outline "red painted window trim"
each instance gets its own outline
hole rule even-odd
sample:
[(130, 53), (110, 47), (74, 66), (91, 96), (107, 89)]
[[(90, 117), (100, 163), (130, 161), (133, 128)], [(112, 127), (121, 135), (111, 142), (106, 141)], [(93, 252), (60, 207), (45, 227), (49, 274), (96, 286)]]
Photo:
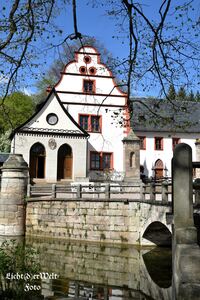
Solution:
[[(88, 129), (84, 129), (88, 132), (95, 133), (101, 133), (102, 131), (102, 117), (101, 115), (89, 114), (83, 114), (79, 113), (78, 117), (79, 121), (79, 125), (81, 126), (80, 119), (81, 116), (85, 116), (88, 117)], [(98, 117), (99, 119), (99, 131), (93, 131), (92, 128), (92, 117)]]
[[(95, 75), (97, 71), (95, 67), (90, 67), (89, 70), (90, 75)], [(92, 70), (93, 70), (93, 71), (92, 72)]]
[[(82, 92), (88, 94), (94, 94), (96, 90), (96, 81), (95, 80), (87, 79), (83, 79), (83, 81)], [(86, 81), (91, 82), (92, 82), (92, 91), (85, 91), (84, 84)]]
[[(154, 150), (158, 151), (162, 151), (163, 149), (163, 137), (154, 137)], [(156, 139), (160, 139), (161, 141), (161, 148), (159, 149), (156, 148)]]
[[(103, 156), (107, 154), (111, 155), (110, 156), (110, 166), (109, 170), (113, 170), (113, 152), (104, 152), (90, 151), (90, 170), (98, 170), (100, 171), (107, 170), (107, 168), (103, 169)], [(99, 154), (100, 156), (100, 168), (92, 168), (92, 156), (93, 152), (95, 154)]]
[[(81, 66), (79, 69), (79, 72), (82, 74), (86, 74), (87, 70), (85, 66)], [(83, 70), (84, 68), (84, 72)]]
[[(172, 150), (174, 150), (175, 146), (181, 142), (181, 139), (177, 137), (172, 137)], [(176, 143), (173, 142), (177, 141), (176, 142)]]
[(83, 59), (86, 64), (92, 63), (91, 62), (91, 57), (89, 55), (85, 55)]
[[(138, 136), (140, 140), (140, 150), (146, 150), (146, 136)], [(143, 147), (141, 147), (141, 139), (145, 139), (143, 141)]]

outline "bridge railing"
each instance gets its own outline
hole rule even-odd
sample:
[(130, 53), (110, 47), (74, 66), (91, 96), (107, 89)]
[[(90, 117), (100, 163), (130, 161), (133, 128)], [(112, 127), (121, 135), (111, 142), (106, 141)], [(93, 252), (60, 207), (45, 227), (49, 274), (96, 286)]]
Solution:
[(59, 184), (45, 185), (28, 185), (27, 197), (32, 199), (40, 197), (42, 199), (48, 197), (48, 199), (88, 199), (92, 200), (93, 199), (101, 200), (106, 199), (123, 201), (127, 200), (132, 201), (145, 201), (154, 202), (158, 201), (164, 203), (171, 202), (171, 183), (164, 182), (162, 183), (156, 183), (152, 182), (147, 184), (143, 183), (128, 184), (124, 183), (73, 183), (70, 185)]

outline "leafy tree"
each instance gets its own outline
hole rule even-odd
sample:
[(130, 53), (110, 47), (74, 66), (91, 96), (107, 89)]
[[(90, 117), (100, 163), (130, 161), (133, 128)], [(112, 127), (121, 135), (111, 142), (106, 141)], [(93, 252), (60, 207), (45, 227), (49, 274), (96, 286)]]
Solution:
[(176, 92), (176, 91), (173, 84), (171, 84), (168, 91), (167, 96), (168, 99), (171, 100), (175, 100), (177, 95)]
[(4, 106), (0, 106), (0, 112), (1, 112), (0, 116), (1, 132), (4, 133), (9, 130), (13, 129), (20, 125), (24, 122), (33, 114), (35, 106), (33, 102), (31, 97), (21, 92), (16, 92), (6, 97), (4, 101)]
[(177, 99), (180, 100), (187, 100), (187, 95), (184, 87), (182, 86), (181, 86), (177, 94)]
[(10, 148), (11, 142), (9, 138), (9, 137), (11, 133), (11, 132), (12, 131), (8, 130), (4, 133), (0, 134), (0, 152), (10, 153), (8, 152), (10, 152)]
[(189, 101), (193, 101), (194, 103), (195, 99), (195, 96), (192, 90), (191, 90), (188, 96), (187, 97), (188, 102)]
[(198, 90), (195, 96), (195, 101), (200, 101), (200, 94)]
[[(5, 240), (0, 247), (0, 290), (2, 299), (19, 299), (23, 300), (28, 299), (34, 299), (35, 295), (31, 294), (29, 298), (24, 290), (24, 286), (25, 282), (31, 285), (35, 285), (35, 281), (32, 275), (37, 274), (40, 270), (40, 265), (37, 251), (33, 247), (24, 244), (24, 241), (18, 242), (15, 240)], [(17, 273), (23, 276), (23, 278), (16, 278), (11, 280), (11, 278), (7, 277), (12, 275), (12, 274), (16, 275)], [(24, 276), (26, 279), (25, 281)]]

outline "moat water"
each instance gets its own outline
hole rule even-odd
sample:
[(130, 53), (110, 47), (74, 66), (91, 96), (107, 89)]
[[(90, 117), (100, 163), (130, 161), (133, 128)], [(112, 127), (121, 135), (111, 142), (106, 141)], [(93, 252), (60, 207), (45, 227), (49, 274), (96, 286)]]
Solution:
[[(4, 244), (4, 250), (0, 249), (1, 284), (0, 287), (0, 299), (5, 300), (15, 299), (20, 300), (35, 300), (39, 299), (50, 300), (80, 299), (115, 300), (141, 299), (142, 300), (150, 299), (165, 300), (171, 299), (171, 290), (172, 268), (171, 249), (154, 247), (155, 248), (144, 248), (140, 249), (133, 246), (99, 244), (78, 242), (54, 239), (39, 239), (27, 237), (25, 241), (21, 240), (22, 246), (21, 250), (10, 251)], [(22, 250), (26, 252), (22, 262), (23, 255)]]

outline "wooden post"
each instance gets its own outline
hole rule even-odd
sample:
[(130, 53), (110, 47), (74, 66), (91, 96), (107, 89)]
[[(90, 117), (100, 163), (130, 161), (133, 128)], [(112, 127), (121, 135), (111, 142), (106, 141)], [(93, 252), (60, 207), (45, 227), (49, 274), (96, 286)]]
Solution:
[(108, 182), (105, 186), (105, 198), (111, 199), (110, 198), (110, 185)]
[(52, 199), (56, 199), (56, 184), (52, 184), (52, 193), (51, 197)]
[(156, 183), (152, 182), (150, 184), (150, 201), (155, 201), (155, 184)]
[(145, 199), (145, 185), (142, 181), (140, 184), (140, 200), (144, 201)]
[(82, 198), (81, 187), (81, 186), (79, 183), (77, 186), (77, 192), (76, 197), (78, 198)]

